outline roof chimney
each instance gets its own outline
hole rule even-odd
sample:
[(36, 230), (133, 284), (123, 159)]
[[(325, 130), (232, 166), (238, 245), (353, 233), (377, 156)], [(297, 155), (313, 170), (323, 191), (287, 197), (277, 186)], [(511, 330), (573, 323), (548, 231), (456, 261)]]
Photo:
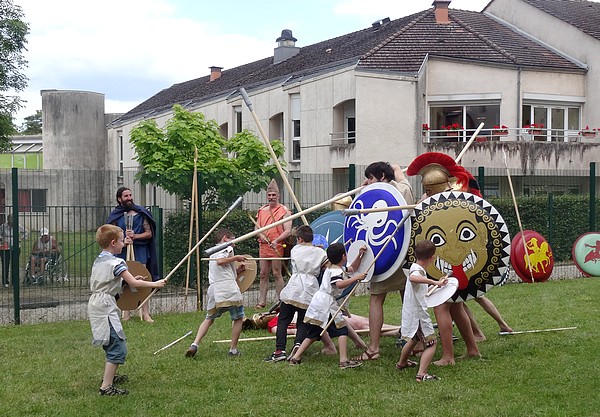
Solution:
[(300, 49), (301, 48), (295, 47), (295, 42), (298, 40), (292, 36), (292, 31), (288, 29), (283, 29), (280, 37), (275, 40), (278, 42), (278, 46), (274, 50), (274, 58), (273, 63), (276, 64), (280, 62), (284, 61), (299, 53)]
[(434, 7), (435, 19), (437, 24), (446, 24), (450, 23), (448, 16), (448, 7), (452, 0), (434, 0), (432, 4)]
[(210, 72), (210, 77), (209, 82), (211, 82), (221, 77), (221, 71), (223, 68), (224, 67), (211, 66), (210, 68), (209, 66)]

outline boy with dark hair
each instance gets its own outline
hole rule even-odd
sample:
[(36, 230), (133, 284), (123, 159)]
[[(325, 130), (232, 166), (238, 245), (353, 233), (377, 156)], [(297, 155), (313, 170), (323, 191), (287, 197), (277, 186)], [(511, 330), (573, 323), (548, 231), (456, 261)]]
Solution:
[[(245, 269), (244, 263), (236, 268), (234, 262), (243, 262), (247, 258), (242, 255), (234, 255), (232, 244), (222, 250), (211, 255), (209, 265), (209, 282), (207, 308), (207, 314), (205, 319), (200, 325), (195, 339), (186, 352), (185, 357), (194, 357), (197, 352), (199, 343), (206, 334), (216, 318), (228, 311), (233, 322), (231, 343), (228, 355), (233, 357), (240, 355), (237, 345), (242, 329), (242, 324), (244, 316), (243, 299), (237, 281), (237, 275)], [(231, 241), (235, 238), (234, 234), (227, 229), (220, 229), (215, 236), (215, 242), (219, 244)]]
[(319, 288), (318, 276), (327, 258), (325, 251), (321, 248), (313, 246), (312, 242), (314, 237), (313, 230), (308, 225), (302, 225), (296, 231), (297, 244), (292, 249), (290, 255), (290, 263), (293, 272), (287, 284), (280, 293), (281, 302), (276, 333), (276, 349), (271, 356), (267, 357), (264, 361), (277, 362), (286, 359), (286, 351), (287, 329), (293, 318), (295, 313), (297, 314), (297, 327), (294, 348), (290, 356), (291, 358), (306, 336), (308, 328), (304, 321), (306, 311), (314, 295)]
[[(427, 371), (435, 353), (436, 345), (436, 338), (430, 316), (427, 311), (427, 306), (425, 298), (428, 290), (428, 285), (444, 286), (448, 280), (442, 279), (438, 281), (427, 278), (426, 267), (434, 261), (436, 246), (429, 240), (421, 240), (415, 246), (415, 256), (417, 260), (411, 267), (405, 290), (402, 311), (402, 323), (401, 330), (402, 338), (407, 342), (403, 348), (396, 368), (401, 370), (406, 368), (420, 366), (416, 378), (417, 382), (438, 380), (437, 376), (428, 374)], [(419, 364), (408, 359), (418, 342), (423, 342), (425, 346)]]
[[(359, 273), (349, 277), (347, 270), (343, 269), (347, 255), (343, 244), (336, 243), (329, 246), (327, 250), (327, 256), (331, 264), (324, 272), (321, 285), (309, 304), (304, 320), (309, 325), (306, 337), (295, 353), (290, 359), (290, 365), (299, 365), (302, 353), (316, 340), (320, 337), (322, 330), (327, 324), (331, 316), (337, 312), (338, 306), (336, 299), (341, 294), (343, 289), (366, 277), (366, 273)], [(359, 361), (349, 360), (347, 354), (347, 348), (348, 330), (342, 315), (336, 315), (334, 322), (326, 329), (331, 338), (338, 337), (339, 369), (355, 368), (363, 364)], [(359, 253), (366, 251), (366, 247), (359, 249)]]
[(116, 300), (116, 295), (121, 292), (123, 280), (132, 287), (163, 288), (166, 282), (164, 279), (156, 281), (145, 281), (143, 276), (133, 276), (129, 271), (125, 261), (115, 256), (121, 252), (125, 244), (123, 231), (117, 226), (106, 224), (99, 227), (96, 233), (96, 241), (103, 250), (94, 262), (90, 279), (90, 288), (92, 292), (88, 305), (88, 316), (90, 321), (93, 337), (93, 345), (102, 345), (106, 353), (106, 359), (103, 379), (100, 389), (100, 395), (126, 395), (129, 391), (115, 388), (112, 384), (126, 381), (128, 376), (116, 374), (119, 365), (125, 362), (127, 351), (124, 332), (120, 320), (120, 312)]

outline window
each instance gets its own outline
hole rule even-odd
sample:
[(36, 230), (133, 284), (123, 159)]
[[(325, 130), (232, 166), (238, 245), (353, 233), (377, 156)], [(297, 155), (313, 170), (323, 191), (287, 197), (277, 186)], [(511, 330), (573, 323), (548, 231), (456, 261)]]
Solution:
[(292, 135), (292, 161), (300, 161), (301, 153), (301, 131), (300, 114), (301, 116), (300, 107), (301, 103), (299, 94), (291, 94), (290, 96), (291, 104), (291, 113)]
[[(430, 121), (429, 125), (432, 130), (442, 130), (444, 126), (451, 125), (456, 123), (465, 128), (466, 130), (462, 131), (463, 137), (459, 137), (459, 141), (464, 139), (464, 135), (474, 131), (482, 122), (489, 127), (500, 124), (500, 105), (495, 103), (472, 103), (474, 104), (439, 106), (430, 106)], [(432, 133), (432, 136), (438, 136), (442, 140), (446, 140), (441, 133)]]
[(119, 165), (118, 172), (119, 170), (118, 176), (122, 178), (124, 174), (124, 140), (122, 131), (119, 130), (117, 133), (118, 137), (118, 144), (119, 148), (118, 152), (119, 158)]
[(240, 106), (234, 106), (233, 108), (234, 112), (235, 124), (235, 132), (236, 134), (241, 132), (242, 130), (242, 107)]
[(34, 213), (45, 213), (47, 209), (46, 199), (47, 189), (32, 189), (30, 190), (18, 190), (19, 208), (19, 212)]
[(546, 141), (563, 142), (568, 141), (568, 137), (572, 135), (576, 135), (580, 128), (580, 107), (566, 106), (543, 104), (525, 104), (522, 108), (522, 114), (523, 126), (534, 124), (539, 125), (543, 127), (542, 134), (533, 136), (533, 140), (540, 141)]

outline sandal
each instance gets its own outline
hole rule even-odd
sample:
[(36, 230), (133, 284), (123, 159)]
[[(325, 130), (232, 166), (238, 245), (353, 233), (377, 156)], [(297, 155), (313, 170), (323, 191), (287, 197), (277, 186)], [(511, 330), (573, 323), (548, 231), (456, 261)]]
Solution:
[(351, 359), (353, 360), (351, 361), (358, 361), (363, 362), (361, 361), (378, 360), (379, 358), (379, 351), (371, 353), (366, 350), (359, 356)]
[(254, 307), (256, 309), (264, 309), (266, 307), (266, 303), (259, 303), (261, 302), (257, 303)]
[(400, 365), (400, 363), (396, 363), (396, 369), (401, 370), (418, 366), (418, 363), (414, 361), (410, 360), (407, 360), (407, 364), (405, 365)]
[(416, 377), (416, 381), (418, 382), (422, 382), (440, 380), (440, 378), (435, 375), (425, 374), (423, 375), (417, 375)]

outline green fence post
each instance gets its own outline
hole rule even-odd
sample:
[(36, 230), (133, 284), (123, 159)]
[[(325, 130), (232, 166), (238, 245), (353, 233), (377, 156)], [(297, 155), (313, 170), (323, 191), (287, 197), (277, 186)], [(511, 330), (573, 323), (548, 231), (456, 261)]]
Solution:
[(553, 215), (553, 193), (549, 191), (548, 196), (548, 203), (547, 209), (548, 215), (547, 228), (548, 238), (548, 242), (553, 242), (553, 230), (554, 226)]
[(480, 189), (481, 194), (485, 199), (485, 168), (481, 166), (479, 167), (478, 168), (478, 182)]
[(356, 187), (356, 165), (354, 164), (349, 164), (349, 170), (348, 187), (348, 191), (354, 190)]
[(589, 231), (591, 232), (596, 230), (595, 211), (595, 206), (596, 206), (595, 202), (596, 198), (595, 197), (596, 185), (595, 162), (590, 162), (590, 167), (589, 189), (590, 187), (589, 194)]
[(13, 237), (11, 255), (11, 279), (13, 287), (14, 311), (14, 321), (16, 325), (21, 324), (20, 315), (20, 254), (20, 239), (19, 210), (18, 187), (18, 168), (12, 168), (12, 221)]
[(163, 258), (164, 250), (163, 223), (164, 225), (162, 214), (163, 216), (162, 208), (155, 206), (151, 206), (150, 211), (155, 221), (156, 225), (156, 234), (155, 238), (157, 255), (158, 265), (158, 273), (159, 277), (163, 277), (164, 260)]

